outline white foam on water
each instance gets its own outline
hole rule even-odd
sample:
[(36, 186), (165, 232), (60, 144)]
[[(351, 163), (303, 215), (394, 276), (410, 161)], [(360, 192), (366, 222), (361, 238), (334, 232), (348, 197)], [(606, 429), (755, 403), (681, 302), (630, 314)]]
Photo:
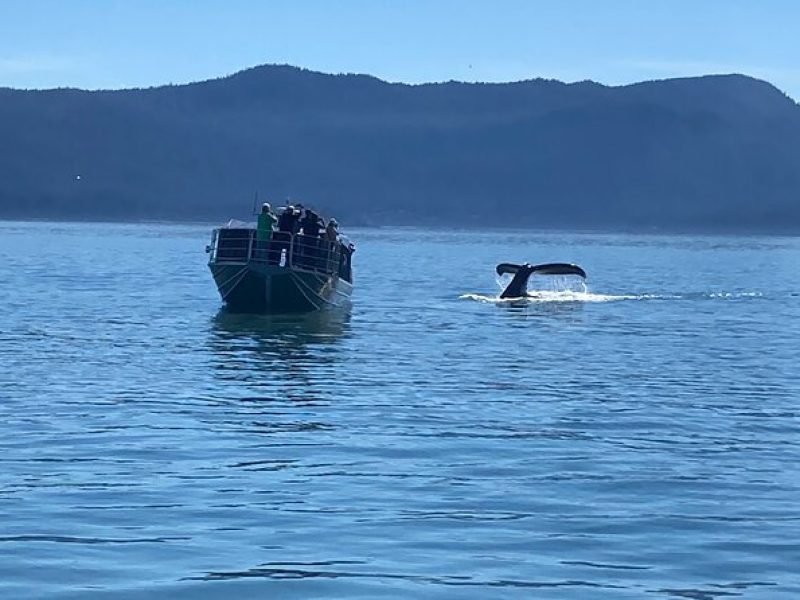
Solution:
[(524, 303), (529, 304), (555, 302), (609, 302), (625, 300), (640, 300), (653, 296), (645, 295), (613, 295), (597, 294), (589, 292), (571, 291), (533, 291), (523, 298), (503, 298), (481, 294), (462, 294), (459, 299), (464, 299), (487, 303), (500, 304), (515, 304)]
[(709, 298), (724, 298), (722, 299), (739, 298), (764, 297), (762, 296), (764, 295), (760, 292), (717, 292), (705, 294)]
[(461, 295), (460, 299), (503, 305), (529, 304), (556, 302), (594, 303), (639, 300), (696, 300), (700, 299), (715, 300), (719, 299), (758, 298), (763, 297), (762, 292), (720, 292), (693, 294), (601, 294), (586, 291), (564, 290), (555, 291), (547, 290), (534, 290), (528, 292), (528, 296), (521, 298), (502, 298), (486, 294), (469, 293)]
[[(584, 280), (573, 276), (538, 276), (534, 275), (531, 280), (538, 289), (529, 289), (526, 297), (518, 298), (501, 298), (497, 295), (470, 293), (461, 295), (460, 299), (503, 305), (523, 305), (542, 303), (595, 303), (640, 300), (709, 300), (751, 298), (763, 297), (762, 293), (757, 291), (735, 292), (696, 292), (664, 294), (602, 294), (590, 292)], [(505, 289), (512, 277), (509, 273), (496, 277), (495, 281), (501, 290)]]
[[(642, 295), (618, 295), (598, 294), (589, 291), (584, 280), (573, 276), (534, 276), (532, 279), (540, 289), (529, 289), (526, 297), (520, 298), (504, 298), (483, 294), (463, 294), (460, 298), (481, 302), (505, 305), (536, 304), (541, 303), (595, 303), (645, 299), (652, 296)], [(496, 277), (496, 282), (500, 289), (504, 289), (511, 280), (511, 276), (507, 274)]]

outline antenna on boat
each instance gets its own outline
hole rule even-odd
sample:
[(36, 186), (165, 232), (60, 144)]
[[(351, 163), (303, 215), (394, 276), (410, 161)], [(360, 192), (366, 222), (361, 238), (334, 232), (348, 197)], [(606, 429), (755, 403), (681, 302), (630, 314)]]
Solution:
[(256, 190), (254, 195), (252, 213), (253, 216), (257, 215), (258, 194), (258, 190)]

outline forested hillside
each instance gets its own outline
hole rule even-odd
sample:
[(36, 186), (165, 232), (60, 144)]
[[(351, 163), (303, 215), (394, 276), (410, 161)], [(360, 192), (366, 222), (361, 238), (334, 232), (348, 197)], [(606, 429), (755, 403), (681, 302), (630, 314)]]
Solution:
[(547, 227), (800, 231), (800, 106), (766, 82), (736, 75), (655, 81), (621, 87), (539, 80), (500, 84), (445, 83), (418, 85), (392, 84), (363, 75), (327, 75), (285, 66), (262, 66), (224, 78), (186, 85), (115, 91), (48, 90), (36, 91), (0, 89), (0, 218), (147, 219), (215, 220), (248, 215), (255, 191), (280, 205), (288, 196), (316, 206), (352, 224), (528, 225)]

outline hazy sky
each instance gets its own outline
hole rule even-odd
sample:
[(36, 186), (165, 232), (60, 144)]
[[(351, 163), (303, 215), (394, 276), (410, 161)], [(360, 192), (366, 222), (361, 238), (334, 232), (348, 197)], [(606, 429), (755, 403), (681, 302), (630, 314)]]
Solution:
[(219, 76), (262, 63), (286, 63), (322, 71), (369, 73), (390, 81), (419, 82), (453, 80), (503, 81), (542, 77), (571, 81), (589, 79), (615, 85), (646, 79), (714, 73), (740, 72), (766, 79), (799, 100), (800, 91), (800, 0), (779, 0), (243, 0), (0, 0), (0, 86), (35, 88), (65, 86), (89, 88), (114, 88), (188, 82)]

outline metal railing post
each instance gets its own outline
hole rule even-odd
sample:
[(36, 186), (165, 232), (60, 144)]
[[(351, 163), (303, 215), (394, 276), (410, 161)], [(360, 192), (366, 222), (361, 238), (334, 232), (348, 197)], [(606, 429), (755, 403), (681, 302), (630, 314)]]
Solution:
[(325, 268), (326, 274), (330, 274), (332, 272), (331, 265), (331, 248), (330, 243), (327, 239), (325, 242)]

